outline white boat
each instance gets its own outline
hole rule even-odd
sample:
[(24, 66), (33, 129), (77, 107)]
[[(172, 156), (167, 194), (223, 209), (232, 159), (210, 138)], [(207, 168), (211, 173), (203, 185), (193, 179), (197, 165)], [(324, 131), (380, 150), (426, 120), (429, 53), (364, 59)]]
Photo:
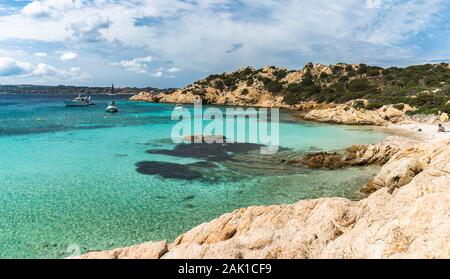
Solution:
[(175, 110), (182, 110), (183, 108), (184, 107), (180, 104), (178, 104), (175, 106)]
[(63, 101), (66, 107), (81, 107), (93, 105), (95, 104), (91, 101), (91, 96), (85, 96), (77, 95), (79, 96), (72, 100), (65, 100)]
[(118, 111), (118, 109), (114, 101), (112, 101), (108, 106), (106, 109), (106, 112), (111, 113), (117, 113)]

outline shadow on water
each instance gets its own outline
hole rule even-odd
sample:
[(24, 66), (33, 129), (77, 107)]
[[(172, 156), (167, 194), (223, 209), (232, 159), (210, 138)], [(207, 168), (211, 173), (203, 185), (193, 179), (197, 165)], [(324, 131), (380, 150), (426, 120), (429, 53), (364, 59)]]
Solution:
[(295, 174), (306, 170), (302, 167), (289, 165), (284, 163), (287, 158), (298, 156), (298, 153), (291, 150), (283, 148), (278, 153), (271, 155), (264, 155), (259, 152), (262, 145), (249, 143), (214, 143), (210, 144), (204, 143), (182, 143), (177, 145), (172, 150), (166, 149), (156, 149), (148, 150), (147, 153), (151, 154), (166, 155), (181, 158), (190, 158), (202, 160), (201, 162), (186, 164), (180, 164), (171, 162), (151, 161), (143, 161), (136, 164), (136, 171), (142, 174), (149, 175), (158, 175), (163, 178), (169, 178), (183, 180), (201, 180), (206, 182), (231, 181), (236, 181), (247, 178), (257, 176), (266, 176)]
[(258, 144), (244, 143), (195, 143), (191, 144), (181, 143), (176, 146), (173, 150), (163, 149), (149, 150), (148, 153), (153, 154), (167, 155), (172, 156), (186, 158), (190, 158), (201, 159), (209, 161), (218, 162), (229, 160), (236, 154), (247, 153), (251, 151), (259, 150), (262, 146)]

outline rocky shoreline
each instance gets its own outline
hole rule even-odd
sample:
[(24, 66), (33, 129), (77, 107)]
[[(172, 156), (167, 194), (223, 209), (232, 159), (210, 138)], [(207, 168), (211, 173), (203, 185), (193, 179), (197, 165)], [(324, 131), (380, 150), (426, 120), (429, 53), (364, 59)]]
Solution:
[[(320, 103), (312, 101), (302, 102), (292, 106), (283, 104), (280, 99), (275, 99), (269, 94), (260, 98), (263, 100), (253, 103), (243, 103), (238, 101), (218, 102), (214, 102), (211, 104), (250, 107), (281, 108), (299, 112), (299, 118), (305, 120), (324, 123), (352, 125), (388, 126), (401, 123), (414, 123), (418, 121), (408, 115), (408, 113), (416, 109), (406, 104), (394, 105), (386, 105), (374, 110), (370, 110), (363, 108), (356, 108), (354, 104), (357, 101), (351, 101), (344, 104), (324, 103)], [(170, 94), (163, 93), (156, 95), (146, 92), (142, 92), (137, 95), (131, 97), (130, 100), (157, 103), (168, 103), (191, 104), (195, 102), (194, 96), (186, 96), (177, 92)], [(427, 116), (426, 119), (420, 119), (420, 122), (426, 122), (430, 124), (434, 124), (440, 122), (444, 123), (449, 121), (449, 116), (444, 112), (436, 116)], [(361, 102), (367, 102), (367, 100), (357, 100)]]
[[(165, 241), (144, 243), (139, 245), (107, 251), (91, 252), (78, 257), (82, 259), (120, 259), (229, 258), (233, 259), (246, 258), (297, 258), (301, 259), (310, 258), (450, 258), (450, 133), (431, 132), (432, 125), (417, 123), (400, 125), (390, 128), (413, 130), (420, 128), (428, 133), (417, 140), (400, 137), (391, 137), (379, 144), (354, 146), (349, 148), (346, 157), (339, 159), (351, 165), (369, 164), (373, 163), (383, 165), (379, 173), (362, 190), (371, 194), (361, 201), (352, 201), (342, 198), (323, 198), (312, 200), (305, 200), (289, 205), (261, 206), (240, 209), (198, 226), (179, 236), (172, 244)], [(330, 167), (321, 160), (315, 167)]]

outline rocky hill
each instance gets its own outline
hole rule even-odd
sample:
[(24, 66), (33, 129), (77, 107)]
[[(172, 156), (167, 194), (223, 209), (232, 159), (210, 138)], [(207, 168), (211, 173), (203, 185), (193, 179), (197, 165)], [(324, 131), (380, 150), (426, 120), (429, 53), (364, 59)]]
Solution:
[(435, 114), (440, 111), (450, 113), (450, 65), (445, 63), (420, 65), (403, 68), (392, 67), (384, 68), (362, 64), (339, 64), (327, 66), (309, 63), (300, 70), (289, 70), (273, 66), (256, 69), (249, 67), (238, 70), (234, 72), (215, 75), (211, 75), (184, 88), (156, 95), (143, 93), (132, 98), (132, 100), (142, 100), (156, 102), (191, 103), (201, 98), (204, 103), (229, 105), (275, 107), (284, 107), (305, 110), (327, 107), (327, 104), (341, 104), (350, 103), (353, 108), (360, 109), (375, 110), (387, 105), (396, 105), (396, 109), (403, 110), (404, 104), (417, 108), (414, 113)]

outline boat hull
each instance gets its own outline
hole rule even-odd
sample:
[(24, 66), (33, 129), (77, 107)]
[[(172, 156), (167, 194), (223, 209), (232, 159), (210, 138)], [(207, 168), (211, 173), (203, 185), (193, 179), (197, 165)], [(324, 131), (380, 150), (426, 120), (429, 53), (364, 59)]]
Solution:
[(85, 102), (69, 101), (63, 101), (66, 107), (83, 107), (92, 105), (91, 103)]
[(118, 112), (118, 108), (113, 106), (110, 106), (106, 108), (106, 112), (111, 113), (116, 113)]

